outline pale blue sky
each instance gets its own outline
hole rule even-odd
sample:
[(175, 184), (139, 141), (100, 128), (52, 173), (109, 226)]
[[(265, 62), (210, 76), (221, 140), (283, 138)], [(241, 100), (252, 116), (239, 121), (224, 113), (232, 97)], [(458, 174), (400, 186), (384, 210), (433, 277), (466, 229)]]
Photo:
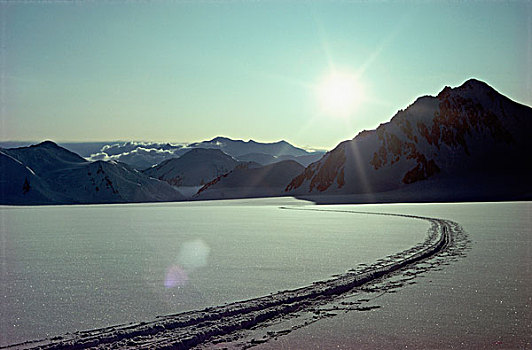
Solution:
[[(331, 148), (341, 141), (352, 138), (362, 129), (373, 129), (422, 95), (436, 95), (445, 85), (456, 86), (471, 77), (483, 80), (514, 100), (532, 106), (532, 2), (524, 2), (313, 2), (247, 1), (237, 2), (85, 2), (57, 2), (35, 3), (1, 2), (2, 41), (1, 54), (1, 140), (37, 140), (50, 139), (58, 141), (135, 140), (180, 142), (203, 140), (219, 135), (262, 141), (286, 140), (300, 146)], [(320, 111), (314, 88), (332, 65), (343, 71), (357, 72), (367, 98), (348, 119), (334, 118)]]

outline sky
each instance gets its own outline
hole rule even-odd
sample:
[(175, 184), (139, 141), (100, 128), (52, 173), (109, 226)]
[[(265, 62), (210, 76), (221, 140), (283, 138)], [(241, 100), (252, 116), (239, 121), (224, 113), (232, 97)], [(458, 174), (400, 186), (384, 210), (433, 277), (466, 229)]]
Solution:
[[(446, 86), (457, 86), (472, 77), (482, 80), (515, 101), (532, 106), (532, 1), (447, 2), (417, 1), (392, 2), (302, 1), (212, 1), (193, 2), (171, 1), (131, 1), (15, 2), (0, 1), (1, 37), (0, 66), (0, 141), (53, 140), (57, 142), (123, 140), (174, 142), (193, 142), (220, 136), (266, 142), (284, 140), (301, 147), (328, 149), (366, 129), (373, 129), (424, 95), (435, 95)], [(327, 110), (319, 92), (332, 72), (356, 80), (356, 104), (340, 116)]]

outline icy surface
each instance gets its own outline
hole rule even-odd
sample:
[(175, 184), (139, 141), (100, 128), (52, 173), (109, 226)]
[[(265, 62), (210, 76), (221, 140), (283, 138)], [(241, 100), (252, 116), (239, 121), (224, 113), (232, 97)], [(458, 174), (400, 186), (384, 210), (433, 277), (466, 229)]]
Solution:
[[(429, 228), (420, 228), (428, 234), (422, 242), (367, 263), (355, 264), (354, 268), (331, 277), (313, 279), (316, 283), (305, 283), (298, 288), (291, 287), (260, 297), (248, 297), (243, 300), (178, 314), (146, 319), (142, 322), (67, 334), (28, 343), (21, 347), (43, 346), (47, 348), (91, 347), (150, 348), (247, 348), (253, 346), (260, 348), (337, 348), (368, 349), (406, 347), (423, 349), (432, 348), (526, 348), (530, 345), (530, 287), (529, 283), (530, 257), (530, 203), (492, 203), (396, 205), (346, 205), (310, 206), (286, 199), (271, 201), (264, 200), (203, 203), (202, 207), (211, 209), (221, 204), (241, 213), (240, 209), (265, 208), (268, 204), (287, 212), (321, 216), (322, 221), (328, 216), (340, 215), (334, 221), (351, 217), (377, 217), (387, 228), (395, 230), (401, 226), (387, 221), (391, 214), (411, 225), (419, 219), (430, 222)], [(184, 243), (178, 253), (178, 263), (167, 270), (164, 287), (187, 286), (190, 273), (208, 267), (212, 248), (202, 239), (194, 239)], [(465, 231), (457, 222), (443, 218), (459, 219), (465, 223)], [(374, 236), (373, 249), (384, 242)]]

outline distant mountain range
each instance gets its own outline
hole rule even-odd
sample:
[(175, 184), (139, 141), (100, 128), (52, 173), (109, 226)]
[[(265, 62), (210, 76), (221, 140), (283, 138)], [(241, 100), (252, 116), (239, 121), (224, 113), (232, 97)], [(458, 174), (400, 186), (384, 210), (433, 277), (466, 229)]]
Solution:
[(251, 153), (261, 153), (276, 156), (299, 156), (308, 155), (308, 152), (300, 148), (294, 146), (285, 141), (280, 141), (273, 143), (262, 143), (251, 140), (246, 142), (242, 140), (234, 140), (224, 137), (217, 137), (212, 140), (189, 144), (188, 148), (213, 148), (222, 150), (223, 152), (232, 156), (237, 157)]
[(323, 151), (314, 151), (310, 152), (292, 145), (285, 141), (280, 141), (273, 143), (262, 143), (251, 140), (250, 141), (234, 140), (224, 137), (217, 137), (209, 141), (205, 141), (188, 145), (189, 148), (211, 148), (218, 149), (240, 161), (249, 161), (258, 163), (262, 165), (266, 165), (285, 160), (293, 160), (305, 166), (320, 159), (326, 153)]
[(126, 142), (103, 145), (100, 150), (89, 155), (86, 159), (93, 160), (113, 160), (123, 162), (139, 170), (143, 170), (161, 163), (166, 160), (180, 157), (186, 153), (193, 149), (217, 149), (232, 157), (236, 160), (245, 161), (252, 161), (264, 165), (283, 160), (292, 159), (306, 166), (315, 161), (319, 160), (325, 151), (316, 151), (310, 152), (292, 145), (285, 141), (281, 141), (273, 143), (265, 143), (257, 142), (252, 140), (248, 141), (236, 140), (224, 137), (217, 137), (211, 140), (187, 144), (156, 143), (134, 142)]
[[(197, 186), (202, 186), (210, 182), (218, 177), (226, 174), (238, 167), (241, 169), (249, 169), (258, 168), (264, 165), (269, 165), (277, 163), (281, 163), (285, 165), (290, 164), (288, 160), (299, 165), (301, 169), (305, 169), (302, 164), (310, 164), (312, 159), (316, 159), (319, 155), (314, 154), (308, 155), (294, 156), (287, 154), (281, 155), (277, 157), (266, 153), (247, 153), (239, 157), (233, 157), (225, 153), (219, 148), (187, 148), (188, 152), (179, 157), (168, 159), (160, 163), (142, 171), (147, 175), (165, 181), (174, 186), (182, 187)], [(243, 144), (240, 148), (233, 147), (233, 153), (246, 152), (245, 144), (251, 144), (255, 146), (251, 148), (257, 148), (257, 143), (252, 142)], [(278, 148), (264, 151), (279, 152)], [(196, 146), (206, 145), (205, 143), (201, 143)], [(280, 143), (284, 146), (289, 145), (286, 143)], [(301, 158), (301, 162), (297, 161)]]
[[(294, 146), (285, 141), (280, 141), (272, 143), (264, 143), (253, 141), (234, 140), (226, 137), (217, 137), (211, 140), (188, 144), (127, 141), (129, 142), (95, 142), (63, 143), (59, 145), (91, 161), (102, 160), (106, 161), (110, 160), (125, 163), (138, 170), (144, 170), (158, 164), (168, 159), (177, 158), (195, 148), (210, 149), (218, 149), (240, 161), (252, 161), (264, 165), (284, 160), (294, 160), (305, 166), (320, 159), (326, 151), (308, 151)], [(0, 147), (6, 148), (21, 147), (35, 144), (35, 142), (6, 141), (0, 143)]]
[(532, 151), (532, 108), (517, 103), (500, 94), (484, 82), (472, 79), (457, 88), (446, 87), (435, 97), (426, 96), (418, 99), (405, 110), (399, 111), (388, 123), (382, 124), (375, 130), (361, 132), (354, 139), (340, 143), (336, 148), (326, 154), (321, 160), (310, 165), (287, 185), (285, 193), (293, 195), (359, 195), (348, 200), (363, 201), (404, 201), (503, 200), (532, 198), (530, 155)]
[[(252, 141), (247, 142), (219, 137), (212, 140), (184, 146), (173, 144), (151, 144), (135, 142), (120, 143), (101, 146), (101, 143), (73, 144), (77, 148), (86, 151), (100, 146), (100, 152), (86, 159), (50, 141), (26, 147), (0, 148), (1, 173), (0, 188), (0, 204), (49, 204), (138, 202), (183, 200), (202, 186), (232, 171), (239, 165), (250, 169), (277, 162), (285, 163), (284, 160), (301, 158), (303, 162), (309, 163), (313, 159), (319, 159), (323, 153), (319, 152), (309, 152), (291, 145), (284, 141), (269, 144)], [(141, 164), (148, 165), (155, 160), (159, 163), (141, 171), (117, 159), (124, 160), (137, 165)], [(235, 155), (244, 154), (243, 161), (224, 153), (222, 149)], [(188, 195), (184, 197), (178, 188)], [(256, 157), (260, 162), (250, 161)], [(7, 145), (18, 145), (16, 142)]]
[(48, 141), (33, 146), (7, 149), (0, 149), (0, 167), (1, 171), (0, 186), (0, 204), (67, 204), (169, 201), (185, 199), (177, 190), (165, 182), (151, 178), (124, 164), (113, 161), (98, 161), (90, 162), (76, 154)]
[[(414, 103), (374, 130), (360, 132), (354, 139), (343, 142), (326, 154), (306, 151), (283, 141), (274, 143), (234, 140), (222, 137), (189, 145), (128, 142), (102, 146), (96, 143), (80, 148), (86, 151), (101, 146), (98, 152), (85, 159), (50, 141), (27, 147), (0, 148), (0, 204), (118, 203), (123, 202), (170, 201), (187, 199), (175, 187), (192, 186), (192, 199), (212, 199), (291, 195), (321, 202), (382, 202), (515, 200), (532, 199), (532, 168), (529, 161), (532, 150), (532, 108), (514, 102), (481, 81), (473, 79), (456, 88), (445, 87), (436, 97), (421, 96)], [(142, 170), (133, 167), (151, 165)], [(128, 160), (129, 165), (116, 160)]]

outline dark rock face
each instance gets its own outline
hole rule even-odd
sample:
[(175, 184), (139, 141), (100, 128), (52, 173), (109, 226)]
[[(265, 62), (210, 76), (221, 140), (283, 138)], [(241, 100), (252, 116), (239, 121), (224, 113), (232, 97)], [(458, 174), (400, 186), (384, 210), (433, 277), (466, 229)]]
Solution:
[(325, 190), (331, 186), (335, 179), (340, 189), (345, 184), (344, 175), (345, 151), (344, 149), (340, 149), (336, 152), (331, 152), (331, 154), (325, 158), (324, 166), (320, 167), (311, 166), (307, 167), (303, 173), (294, 178), (286, 188), (286, 192), (297, 188), (306, 180), (311, 180), (310, 185), (310, 192), (315, 188), (320, 192)]

